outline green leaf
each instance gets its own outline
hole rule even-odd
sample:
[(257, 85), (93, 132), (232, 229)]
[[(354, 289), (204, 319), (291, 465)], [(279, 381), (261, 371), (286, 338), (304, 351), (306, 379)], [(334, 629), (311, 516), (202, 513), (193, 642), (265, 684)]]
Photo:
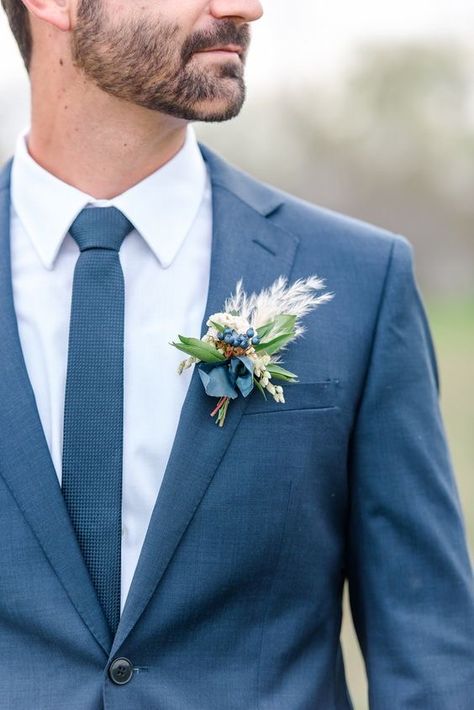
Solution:
[(261, 343), (258, 345), (254, 346), (256, 351), (262, 350), (269, 354), (272, 354), (276, 352), (294, 338), (294, 331), (291, 332), (283, 333), (278, 336), (272, 340), (265, 343)]
[(298, 376), (294, 373), (291, 372), (276, 364), (269, 363), (266, 368), (270, 373), (274, 379), (278, 379), (286, 381), (295, 381)]
[(181, 342), (186, 345), (190, 345), (205, 349), (211, 354), (216, 354), (221, 360), (225, 359), (225, 356), (215, 347), (214, 343), (208, 342), (200, 339), (178, 335)]
[(189, 355), (195, 356), (194, 351), (194, 349), (190, 346), (184, 346), (183, 344), (172, 342), (168, 343), (175, 347), (179, 350)]
[(256, 332), (259, 338), (262, 339), (273, 329), (274, 321), (270, 322), (257, 328)]
[(289, 314), (281, 314), (275, 317), (274, 323), (275, 323), (273, 330), (280, 332), (286, 332), (294, 330), (295, 324), (298, 316)]
[(178, 335), (182, 343), (169, 343), (178, 349), (207, 363), (218, 362), (224, 361), (226, 359), (224, 355), (211, 344), (196, 338), (189, 338)]
[(273, 333), (275, 337), (284, 333), (293, 332), (296, 323), (297, 317), (296, 315), (284, 314), (279, 314), (271, 321), (257, 329), (257, 333), (261, 340), (262, 341)]
[(218, 331), (218, 332), (223, 331), (226, 326), (223, 325), (213, 321), (210, 321), (212, 326)]
[(191, 346), (187, 346), (177, 343), (171, 342), (173, 343), (169, 343), (179, 350), (191, 356), (195, 357), (200, 360), (199, 354), (196, 349)]
[(255, 384), (262, 394), (265, 400), (267, 399), (266, 395), (265, 390), (261, 384), (260, 383), (258, 379), (254, 377), (254, 380)]

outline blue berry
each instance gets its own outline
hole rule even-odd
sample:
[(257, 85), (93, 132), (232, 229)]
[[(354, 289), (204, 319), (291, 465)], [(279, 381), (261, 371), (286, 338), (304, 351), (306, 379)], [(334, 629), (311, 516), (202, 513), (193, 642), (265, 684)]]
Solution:
[(252, 343), (252, 345), (258, 345), (260, 342), (260, 338), (258, 336), (254, 336), (251, 341)]
[(242, 348), (246, 349), (248, 346), (248, 340), (246, 339), (242, 339), (240, 342)]
[(232, 334), (232, 329), (229, 327), (225, 327), (223, 333), (224, 331), (224, 336), (227, 335)]
[(240, 344), (240, 338), (237, 336), (233, 338), (233, 345), (235, 346), (239, 346)]
[(224, 333), (222, 332), (218, 332), (217, 334), (217, 338), (220, 342), (221, 341), (224, 339)]
[(228, 344), (231, 344), (233, 341), (233, 339), (231, 335), (230, 334), (226, 334), (224, 337), (224, 342)]
[(254, 336), (255, 332), (253, 328), (249, 328), (246, 333), (246, 335), (250, 338), (252, 338)]

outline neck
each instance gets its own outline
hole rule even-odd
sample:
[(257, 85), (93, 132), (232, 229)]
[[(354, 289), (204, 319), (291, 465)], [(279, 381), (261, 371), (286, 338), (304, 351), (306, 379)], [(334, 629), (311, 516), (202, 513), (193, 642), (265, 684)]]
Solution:
[(109, 96), (94, 86), (63, 86), (53, 97), (45, 82), (38, 83), (42, 89), (37, 88), (32, 80), (31, 113), (31, 129), (27, 140), (29, 153), (38, 164), (63, 181), (98, 199), (110, 199), (125, 191), (167, 163), (183, 146), (186, 133), (186, 121), (152, 111)]

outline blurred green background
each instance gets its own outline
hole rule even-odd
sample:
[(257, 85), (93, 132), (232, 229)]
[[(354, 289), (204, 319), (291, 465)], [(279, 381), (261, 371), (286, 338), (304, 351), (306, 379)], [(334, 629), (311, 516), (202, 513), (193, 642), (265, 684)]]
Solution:
[[(296, 11), (284, 0), (264, 1), (265, 15), (256, 28), (248, 63), (248, 99), (240, 116), (228, 124), (195, 126), (199, 137), (229, 160), (263, 180), (313, 202), (364, 219), (405, 235), (415, 247), (416, 276), (429, 317), (439, 365), (441, 385), (440, 399), (464, 515), (471, 555), (474, 560), (474, 196), (474, 53), (464, 31), (473, 25), (474, 7), (471, 0), (401, 0), (397, 3), (363, 0), (355, 5), (347, 0), (300, 0)], [(17, 132), (28, 122), (28, 84), (17, 52), (0, 12), (0, 163), (12, 153)], [(351, 621), (346, 588), (342, 637), (348, 680), (355, 710), (368, 709), (364, 667)]]
[[(474, 182), (473, 68), (469, 51), (453, 43), (436, 39), (361, 45), (350, 71), (334, 85), (304, 84), (280, 87), (251, 103), (236, 123), (228, 126), (202, 126), (197, 130), (201, 138), (236, 164), (264, 180), (311, 201), (391, 229), (406, 236), (414, 246), (416, 276), (430, 323), (440, 371), (440, 401), (462, 505), (471, 557), (474, 548)], [(342, 640), (348, 680), (355, 710), (367, 710), (367, 686), (364, 667), (352, 624), (346, 584)]]
[[(438, 40), (432, 41), (397, 42), (360, 46), (351, 70), (334, 86), (310, 84), (280, 88), (251, 103), (237, 122), (228, 126), (200, 126), (200, 137), (238, 165), (262, 179), (309, 200), (405, 234), (414, 246), (416, 276), (431, 326), (440, 372), (440, 400), (463, 510), (472, 560), (474, 548), (474, 182), (473, 69), (469, 52), (459, 45)], [(348, 681), (355, 710), (368, 710), (365, 669), (352, 625), (346, 584), (342, 640)]]

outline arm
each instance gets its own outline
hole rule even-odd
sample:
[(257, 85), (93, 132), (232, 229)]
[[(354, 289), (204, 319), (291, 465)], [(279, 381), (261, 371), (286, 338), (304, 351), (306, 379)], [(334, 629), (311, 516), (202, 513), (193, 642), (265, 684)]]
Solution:
[(413, 272), (413, 250), (406, 238), (395, 237), (388, 267), (365, 385), (352, 435), (349, 470), (351, 498), (348, 534), (347, 563), (350, 605), (368, 676), (370, 708), (374, 710), (472, 710), (474, 706), (474, 580), (466, 542), (465, 527), (438, 401), (439, 387), (436, 358), (428, 323)]

